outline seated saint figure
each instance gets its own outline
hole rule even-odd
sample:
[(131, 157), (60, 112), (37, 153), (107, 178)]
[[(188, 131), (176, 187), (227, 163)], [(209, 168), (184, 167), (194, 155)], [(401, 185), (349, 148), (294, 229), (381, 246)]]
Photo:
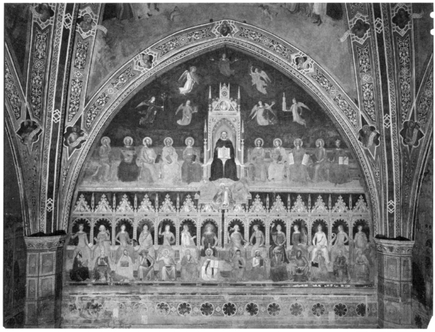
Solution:
[(111, 269), (109, 259), (105, 252), (104, 248), (102, 248), (99, 255), (95, 258), (93, 266), (93, 280), (95, 281), (106, 282), (110, 281), (110, 277)]
[(133, 274), (134, 267), (132, 258), (130, 257), (127, 249), (124, 249), (122, 255), (116, 264), (116, 274), (128, 280), (132, 280), (134, 279)]
[(197, 237), (195, 236), (192, 237), (189, 230), (189, 226), (187, 224), (183, 224), (183, 229), (181, 233), (181, 245), (184, 247), (194, 247), (195, 245), (194, 239)]
[(173, 139), (167, 136), (164, 140), (164, 146), (162, 150), (162, 182), (168, 184), (176, 184), (181, 180), (180, 167), (178, 160), (178, 155), (175, 149), (172, 145), (173, 145)]
[(334, 275), (338, 281), (342, 282), (349, 277), (348, 276), (348, 266), (346, 258), (343, 253), (343, 250), (339, 250), (337, 255), (333, 263), (333, 271)]
[(317, 231), (314, 236), (312, 242), (313, 246), (314, 246), (310, 262), (314, 261), (314, 259), (318, 256), (317, 252), (321, 251), (325, 260), (327, 265), (329, 262), (329, 255), (327, 247), (327, 239), (326, 235), (322, 230), (322, 225), (319, 224), (317, 227)]
[(89, 270), (88, 266), (89, 262), (88, 260), (84, 260), (81, 251), (78, 251), (74, 258), (72, 271), (71, 269), (70, 273), (70, 277), (72, 281), (84, 281), (88, 279), (89, 279)]
[(223, 178), (228, 178), (235, 181), (238, 181), (237, 175), (237, 171), (235, 153), (235, 149), (233, 144), (229, 138), (226, 131), (222, 131), (220, 138), (217, 140), (216, 145), (214, 149), (213, 160), (211, 164), (211, 174), (210, 181), (214, 181)]
[(189, 282), (195, 281), (198, 277), (198, 263), (194, 256), (193, 257), (189, 249), (187, 249), (182, 259), (180, 264), (181, 266), (181, 280), (186, 281), (191, 281)]
[(79, 231), (72, 235), (70, 239), (76, 239), (74, 238), (78, 237), (78, 243), (73, 253), (73, 257), (76, 257), (77, 253), (80, 252), (82, 257), (83, 257), (83, 260), (90, 262), (91, 258), (91, 251), (89, 247), (88, 237), (86, 232), (84, 230), (84, 226), (83, 224), (79, 224)]
[[(251, 252), (251, 253), (253, 257), (255, 253), (259, 248), (264, 246), (265, 242), (265, 238), (264, 233), (260, 230), (258, 225), (256, 224), (254, 225), (253, 226), (253, 232), (250, 238), (249, 242), (252, 247)], [(255, 238), (255, 242), (254, 244), (254, 240)]]
[(289, 179), (294, 182), (305, 184), (309, 180), (308, 169), (307, 169), (309, 161), (309, 157), (306, 153), (306, 149), (302, 148), (303, 142), (300, 138), (294, 140), (294, 145), (295, 147), (289, 155)]
[(332, 160), (330, 160), (330, 164), (329, 181), (335, 184), (335, 185), (340, 184), (346, 183), (350, 181), (349, 170), (349, 158), (344, 150), (340, 146), (342, 142), (338, 139), (335, 143), (336, 147)]
[(312, 180), (315, 182), (327, 181), (328, 179), (327, 168), (327, 156), (326, 151), (324, 147), (324, 143), (325, 144), (323, 139), (317, 139), (315, 145), (316, 143), (316, 148), (315, 150), (313, 160), (314, 158), (314, 165), (313, 163), (314, 172)]
[(154, 258), (155, 256), (155, 251), (154, 249), (152, 236), (150, 232), (147, 224), (144, 224), (141, 232), (139, 238), (139, 244), (140, 246), (138, 250), (140, 252), (144, 250), (148, 252), (148, 256), (149, 255)]
[(182, 177), (182, 181), (188, 184), (194, 182), (200, 182), (202, 178), (202, 172), (203, 172), (201, 164), (199, 162), (199, 157), (196, 153), (193, 147), (194, 141), (193, 137), (189, 137), (185, 139), (186, 147), (183, 153), (183, 159), (184, 161), (181, 169)]
[(231, 262), (232, 268), (231, 275), (232, 279), (236, 281), (240, 281), (243, 280), (246, 266), (246, 262), (244, 258), (241, 256), (241, 252), (240, 250), (236, 250)]
[(131, 182), (137, 180), (140, 172), (139, 168), (136, 163), (136, 158), (137, 158), (135, 149), (133, 145), (133, 139), (128, 136), (124, 138), (124, 146), (121, 150), (121, 161), (118, 167), (118, 179), (123, 182)]
[(95, 237), (96, 245), (94, 248), (94, 257), (97, 257), (96, 256), (100, 250), (104, 250), (106, 254), (110, 257), (111, 252), (110, 245), (111, 245), (110, 238), (110, 234), (109, 232), (104, 225), (100, 225), (99, 228), (99, 234), (98, 232), (96, 239)]
[(219, 275), (219, 261), (214, 257), (213, 256), (213, 250), (209, 248), (205, 250), (205, 257), (203, 258), (203, 262), (201, 266), (201, 278), (205, 281), (215, 281), (219, 280), (220, 276)]
[(212, 256), (215, 256), (217, 252), (215, 247), (216, 247), (218, 243), (218, 239), (214, 230), (214, 226), (209, 223), (205, 226), (205, 230), (203, 234), (202, 235), (201, 242), (202, 248), (201, 252), (201, 256), (206, 256), (206, 252), (209, 248), (211, 250)]
[(148, 254), (150, 253), (146, 250), (142, 250), (139, 254), (138, 265), (138, 276), (139, 280), (153, 280), (154, 278), (154, 262), (155, 262), (153, 257)]
[(268, 177), (269, 181), (278, 182), (283, 181), (286, 171), (288, 160), (288, 156), (286, 150), (282, 146), (282, 139), (276, 138), (273, 142), (274, 148), (271, 154), (272, 162), (269, 166), (268, 171)]
[(133, 254), (134, 250), (132, 245), (132, 241), (129, 236), (128, 232), (126, 232), (126, 228), (125, 224), (121, 224), (121, 231), (117, 234), (115, 238), (115, 242), (120, 244), (116, 252), (115, 261), (116, 264), (120, 258), (123, 254), (124, 250), (127, 250), (129, 256), (133, 258)]
[(243, 243), (246, 242), (243, 237), (243, 236), (240, 232), (240, 230), (239, 225), (235, 224), (233, 228), (230, 228), (230, 232), (232, 229), (233, 231), (230, 236), (229, 234), (230, 248), (230, 253), (234, 254), (238, 249), (239, 251), (243, 248)]
[(265, 151), (263, 147), (264, 142), (262, 138), (257, 138), (254, 143), (256, 147), (251, 151), (249, 171), (250, 179), (255, 182), (265, 182), (267, 178), (267, 171), (265, 161)]
[(154, 183), (158, 181), (159, 177), (159, 172), (156, 164), (155, 163), (157, 156), (153, 148), (149, 148), (152, 144), (152, 139), (149, 137), (145, 137), (143, 140), (143, 146), (141, 150), (137, 159), (137, 164), (141, 169), (139, 177), (139, 180), (146, 183)]
[(162, 253), (162, 257), (156, 261), (160, 264), (160, 280), (165, 281), (172, 281), (176, 280), (176, 264), (173, 258), (171, 257), (168, 249), (164, 249)]
[(165, 225), (165, 229), (164, 232), (161, 232), (161, 225), (159, 228), (159, 237), (163, 237), (163, 246), (170, 246), (174, 244), (175, 244), (175, 238), (174, 234), (170, 231), (170, 225), (166, 224), (168, 225)]

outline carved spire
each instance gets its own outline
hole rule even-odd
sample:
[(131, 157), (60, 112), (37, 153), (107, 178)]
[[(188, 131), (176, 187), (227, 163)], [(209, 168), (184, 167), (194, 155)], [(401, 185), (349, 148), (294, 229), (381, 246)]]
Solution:
[(301, 195), (298, 195), (296, 200), (291, 210), (293, 212), (307, 212), (307, 208), (305, 204), (302, 199)]
[(87, 212), (91, 212), (91, 210), (83, 194), (81, 194), (75, 205), (74, 212), (81, 213)]
[(167, 194), (165, 197), (165, 199), (162, 204), (159, 210), (159, 212), (168, 213), (175, 213), (176, 211), (176, 210), (171, 200), (169, 195)]
[(354, 208), (354, 212), (363, 213), (369, 212), (368, 211), (368, 207), (362, 195), (360, 195), (358, 200)]
[(187, 195), (185, 200), (183, 203), (182, 208), (181, 206), (180, 212), (185, 213), (195, 213), (197, 210), (193, 201), (190, 195)]
[(112, 209), (107, 198), (105, 194), (102, 194), (101, 198), (94, 212), (97, 213), (111, 213), (112, 211)]
[(275, 200), (270, 210), (271, 213), (276, 213), (278, 214), (287, 212), (287, 210), (281, 199), (280, 195), (277, 195)]
[(146, 193), (138, 209), (138, 212), (143, 213), (155, 213), (155, 209), (149, 198), (147, 194)]
[(313, 213), (327, 213), (328, 211), (327, 207), (323, 200), (321, 195), (319, 195), (313, 207), (312, 212)]
[(134, 211), (132, 206), (126, 194), (124, 194), (116, 210), (116, 212), (123, 213), (133, 213)]
[(266, 210), (263, 204), (260, 199), (259, 195), (257, 194), (250, 208), (250, 212), (253, 213), (265, 213), (266, 211)]
[(346, 204), (343, 199), (341, 195), (340, 195), (337, 200), (337, 201), (332, 210), (332, 212), (337, 213), (343, 213), (347, 212), (348, 209)]

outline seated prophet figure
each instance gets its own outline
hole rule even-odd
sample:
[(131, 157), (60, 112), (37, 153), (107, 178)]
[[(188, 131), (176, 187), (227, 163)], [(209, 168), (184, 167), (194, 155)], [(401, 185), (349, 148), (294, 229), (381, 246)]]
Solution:
[(327, 265), (329, 262), (329, 255), (327, 247), (327, 239), (326, 235), (322, 230), (322, 225), (319, 224), (317, 227), (317, 231), (314, 236), (312, 242), (312, 243), (314, 247), (312, 253), (312, 257), (311, 262), (318, 257), (318, 251), (322, 252), (322, 253)]
[(199, 162), (199, 158), (193, 147), (194, 141), (193, 137), (189, 137), (185, 139), (186, 147), (183, 153), (183, 159), (184, 161), (181, 169), (182, 177), (182, 181), (188, 184), (194, 182), (200, 182), (202, 178), (202, 172), (203, 172), (201, 164)]
[(264, 142), (262, 138), (257, 138), (254, 143), (256, 147), (251, 151), (250, 160), (250, 164), (249, 169), (250, 179), (255, 182), (265, 182), (267, 178), (267, 170), (265, 162), (265, 151), (263, 147)]
[(220, 138), (217, 141), (214, 149), (213, 160), (211, 164), (211, 174), (210, 181), (214, 181), (223, 178), (227, 178), (238, 182), (237, 171), (235, 153), (235, 149), (233, 144), (229, 138), (226, 131), (222, 131)]
[(232, 268), (231, 275), (232, 279), (236, 281), (242, 281), (244, 276), (246, 264), (245, 258), (241, 257), (241, 252), (240, 250), (236, 250), (231, 262)]
[(201, 269), (201, 278), (205, 281), (217, 281), (219, 278), (219, 262), (214, 256), (213, 258), (213, 253), (212, 249), (209, 248), (205, 250), (205, 257), (202, 264)]
[(138, 276), (139, 280), (153, 280), (154, 278), (154, 258), (150, 256), (147, 250), (142, 250), (139, 255), (138, 266)]
[(122, 254), (122, 255), (116, 264), (116, 274), (124, 278), (124, 282), (127, 278), (127, 280), (132, 280), (134, 279), (133, 274), (134, 267), (132, 258), (130, 257), (128, 252), (125, 248)]
[(180, 264), (181, 266), (181, 280), (186, 281), (195, 281), (198, 277), (198, 263), (196, 259), (192, 255), (189, 249), (187, 249), (183, 257)]
[(164, 249), (162, 253), (162, 257), (156, 261), (160, 263), (160, 280), (165, 281), (172, 281), (176, 280), (176, 264), (173, 258), (171, 257), (168, 249)]

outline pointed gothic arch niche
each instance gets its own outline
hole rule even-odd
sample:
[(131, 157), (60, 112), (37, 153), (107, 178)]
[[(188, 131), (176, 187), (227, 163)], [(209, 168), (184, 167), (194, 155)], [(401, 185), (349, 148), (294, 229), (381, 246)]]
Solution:
[[(177, 53), (155, 65), (153, 74), (140, 75), (136, 82), (125, 86), (115, 93), (115, 97), (105, 106), (101, 113), (97, 115), (93, 124), (88, 130), (90, 134), (88, 140), (79, 154), (68, 183), (65, 205), (65, 211), (69, 211), (72, 195), (77, 197), (78, 189), (75, 185), (86, 157), (87, 163), (82, 172), (79, 182), (86, 178), (86, 168), (92, 164), (91, 156), (97, 154), (96, 150), (103, 135), (110, 129), (113, 122), (123, 110), (135, 108), (142, 101), (147, 99), (156, 94), (159, 89), (155, 85), (158, 80), (167, 80), (168, 85), (176, 82), (181, 74), (192, 66), (198, 67), (195, 61), (200, 62), (209, 59), (208, 66), (201, 67), (220, 71), (217, 64), (220, 54), (224, 53), (231, 53), (232, 60), (242, 55), (256, 67), (270, 73), (271, 78), (270, 87), (276, 84), (278, 73), (282, 76), (293, 82), (296, 90), (304, 92), (301, 99), (296, 94), (296, 99), (303, 102), (312, 109), (323, 109), (326, 119), (335, 125), (337, 131), (349, 149), (349, 153), (353, 156), (358, 169), (362, 169), (361, 178), (367, 183), (368, 192), (367, 202), (371, 208), (375, 232), (379, 227), (379, 207), (377, 198), (377, 190), (374, 185), (374, 178), (370, 164), (363, 152), (357, 138), (358, 118), (352, 123), (352, 116), (340, 107), (340, 102), (328, 95), (305, 76), (273, 53), (250, 43), (242, 43), (236, 39), (223, 39), (204, 42), (199, 46), (193, 46), (181, 54)], [(271, 103), (276, 102), (274, 110), (278, 115), (278, 123), (287, 115), (281, 109), (282, 99), (282, 92), (285, 92), (286, 87), (276, 90), (273, 96), (265, 96), (259, 91), (248, 93), (244, 90), (255, 89), (246, 72), (245, 62), (244, 82), (231, 82), (233, 79), (221, 74), (220, 79), (214, 81), (210, 78), (201, 80), (199, 85), (195, 85), (191, 93), (195, 93), (195, 88), (203, 87), (203, 95), (198, 93), (196, 99), (187, 94), (183, 101), (190, 99), (201, 108), (192, 118), (199, 118), (200, 125), (189, 133), (181, 135), (172, 135), (174, 142), (174, 146), (185, 147), (181, 143), (188, 136), (203, 132), (204, 120), (207, 116), (206, 108), (208, 101), (208, 87), (212, 88), (212, 97), (216, 97), (217, 82), (231, 83), (232, 91), (232, 97), (237, 98), (234, 94), (238, 86), (242, 86), (241, 111), (244, 115), (245, 132), (258, 126), (258, 130), (253, 130), (252, 137), (248, 137), (252, 142), (256, 137), (260, 137), (265, 133), (263, 129), (270, 126), (260, 126), (250, 119), (250, 113), (253, 105), (260, 100)], [(109, 79), (95, 95), (86, 107), (85, 114), (92, 108), (92, 103), (105, 88), (111, 86), (113, 95), (114, 78), (127, 68), (123, 66), (120, 70)], [(165, 121), (175, 126), (177, 119), (173, 117), (180, 100), (178, 100), (163, 112), (168, 112), (171, 122)], [(142, 134), (134, 138), (134, 146), (140, 146), (143, 138), (149, 136), (146, 129)], [(276, 131), (271, 130), (271, 137), (265, 140), (267, 145), (271, 148), (273, 138), (280, 138)], [(153, 147), (162, 146), (164, 135), (153, 138)], [(284, 140), (284, 147), (288, 149), (293, 147), (292, 140), (297, 137), (288, 138)], [(114, 144), (119, 146), (123, 135), (121, 129), (114, 140)], [(314, 148), (313, 144), (317, 138), (323, 138), (318, 135), (311, 141), (305, 143), (305, 147)], [(197, 137), (195, 145), (201, 152), (202, 148), (201, 137)], [(348, 98), (341, 89), (332, 95)], [(331, 137), (326, 146), (331, 148), (335, 138)], [(287, 98), (287, 106), (291, 104), (291, 93)], [(64, 216), (64, 228), (70, 216)], [(303, 112), (309, 118), (309, 112), (316, 112), (312, 110)], [(236, 61), (232, 66), (237, 67), (241, 62)], [(334, 84), (329, 83), (331, 87), (339, 85), (333, 81)], [(137, 63), (136, 57), (130, 61)], [(207, 100), (201, 103), (200, 98)], [(323, 68), (321, 73), (326, 73)], [(131, 135), (125, 132), (125, 136)], [(248, 159), (246, 154), (244, 161)], [(212, 56), (215, 61), (211, 61)], [(162, 116), (157, 113), (157, 117)]]

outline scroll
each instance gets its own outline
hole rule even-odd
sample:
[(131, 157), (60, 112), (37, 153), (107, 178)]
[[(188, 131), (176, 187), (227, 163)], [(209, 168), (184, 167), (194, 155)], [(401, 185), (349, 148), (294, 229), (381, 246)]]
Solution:
[(349, 158), (346, 156), (340, 156), (338, 162), (339, 165), (349, 165)]
[(306, 166), (308, 165), (310, 156), (308, 154), (304, 154), (302, 161), (302, 165)]
[(290, 153), (289, 156), (289, 165), (294, 165), (295, 163), (293, 153)]

